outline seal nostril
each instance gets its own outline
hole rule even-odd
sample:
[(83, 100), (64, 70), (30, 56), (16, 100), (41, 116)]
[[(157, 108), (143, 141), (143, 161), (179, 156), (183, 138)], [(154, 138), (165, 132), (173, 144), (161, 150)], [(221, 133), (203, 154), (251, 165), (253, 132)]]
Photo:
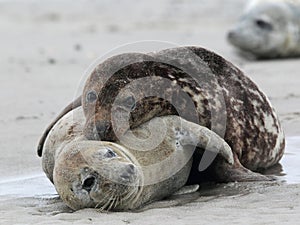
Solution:
[(123, 180), (129, 181), (133, 176), (135, 173), (135, 166), (133, 164), (129, 164), (125, 166), (124, 171), (120, 176)]
[(235, 34), (233, 31), (230, 31), (229, 33), (228, 31), (227, 38), (231, 39), (234, 38)]
[(105, 140), (105, 138), (110, 128), (110, 123), (107, 121), (97, 121), (96, 125), (96, 129), (99, 135), (101, 140)]
[(130, 179), (130, 175), (127, 173), (123, 173), (120, 177), (124, 179), (125, 180), (129, 180)]
[(82, 188), (89, 192), (90, 192), (95, 183), (96, 179), (95, 177), (87, 177), (89, 178), (85, 179), (82, 185)]
[(129, 164), (126, 169), (126, 171), (130, 174), (134, 174), (135, 170), (135, 168), (133, 164)]

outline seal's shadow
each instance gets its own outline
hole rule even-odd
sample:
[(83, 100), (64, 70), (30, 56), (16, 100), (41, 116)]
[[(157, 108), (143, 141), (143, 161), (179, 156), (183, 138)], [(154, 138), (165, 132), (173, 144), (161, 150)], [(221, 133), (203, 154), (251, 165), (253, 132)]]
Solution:
[(30, 210), (30, 214), (35, 216), (48, 215), (54, 216), (58, 214), (65, 213), (71, 213), (75, 211), (71, 209), (62, 201), (62, 200), (58, 195), (54, 195), (49, 197), (49, 196), (45, 197), (41, 196), (33, 197), (23, 198), (21, 202), (22, 202), (21, 207), (29, 208), (33, 208)]

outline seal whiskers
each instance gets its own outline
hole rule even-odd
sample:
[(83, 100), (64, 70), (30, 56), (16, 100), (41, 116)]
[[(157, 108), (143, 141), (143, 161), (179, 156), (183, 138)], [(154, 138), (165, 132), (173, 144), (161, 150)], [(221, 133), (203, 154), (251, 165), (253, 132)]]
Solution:
[(100, 204), (104, 204), (103, 203), (105, 204), (103, 205), (99, 208), (100, 212), (109, 211), (109, 209), (110, 211), (109, 206), (112, 205), (113, 201), (112, 201), (114, 197), (115, 196), (111, 196), (108, 200), (104, 199), (98, 203), (96, 207), (94, 208), (98, 208)]

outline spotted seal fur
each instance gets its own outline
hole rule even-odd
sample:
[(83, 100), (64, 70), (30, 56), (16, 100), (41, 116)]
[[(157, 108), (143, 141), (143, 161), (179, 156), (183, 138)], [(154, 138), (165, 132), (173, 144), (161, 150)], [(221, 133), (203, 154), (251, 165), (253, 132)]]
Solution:
[[(255, 176), (250, 176), (243, 172), (244, 167), (254, 171), (258, 171), (272, 166), (279, 161), (283, 154), (285, 143), (284, 134), (277, 116), (267, 97), (255, 84), (236, 67), (217, 54), (199, 47), (181, 47), (161, 51), (156, 53), (144, 54), (132, 53), (117, 55), (99, 64), (90, 75), (85, 85), (81, 100), (86, 120), (84, 134), (89, 140), (117, 141), (128, 128), (134, 128), (156, 116), (173, 115), (178, 115), (187, 120), (209, 128), (222, 137), (230, 146), (234, 155), (236, 169), (224, 176), (222, 181), (236, 181), (255, 180)], [(40, 156), (43, 145), (41, 141), (39, 151)]]
[[(136, 128), (131, 131), (141, 140), (137, 145), (136, 140), (131, 140), (132, 136), (126, 132), (124, 138), (134, 142), (125, 147), (117, 143), (87, 140), (83, 134), (84, 122), (84, 116), (81, 107), (64, 115), (51, 130), (46, 140), (42, 163), (44, 170), (48, 177), (54, 184), (57, 191), (65, 203), (74, 210), (90, 207), (95, 207), (104, 210), (137, 210), (146, 204), (172, 195), (186, 184), (192, 167), (194, 145), (206, 150), (217, 153), (220, 158), (220, 162), (231, 167), (234, 161), (232, 151), (225, 141), (213, 132), (206, 128), (184, 120), (177, 116), (156, 117)], [(154, 135), (156, 139), (162, 139), (157, 144), (147, 138)], [(156, 133), (150, 135), (153, 125)]]
[(234, 46), (243, 52), (249, 53), (257, 58), (272, 58), (293, 57), (300, 56), (300, 0), (252, 0), (237, 23), (228, 33), (228, 41)]

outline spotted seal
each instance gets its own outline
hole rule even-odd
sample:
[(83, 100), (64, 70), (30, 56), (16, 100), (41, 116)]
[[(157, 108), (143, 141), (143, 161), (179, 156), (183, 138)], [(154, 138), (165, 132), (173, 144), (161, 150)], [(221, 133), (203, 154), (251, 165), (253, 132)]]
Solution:
[[(138, 209), (146, 204), (169, 196), (184, 186), (188, 179), (192, 166), (194, 145), (206, 150), (217, 153), (220, 158), (220, 163), (232, 166), (234, 161), (232, 151), (225, 141), (216, 134), (205, 127), (194, 124), (174, 115), (154, 118), (131, 131), (141, 141), (131, 140), (132, 136), (127, 131), (123, 137), (129, 140), (129, 147), (125, 147), (117, 143), (101, 141), (95, 141), (87, 140), (83, 133), (85, 120), (81, 107), (68, 113), (59, 120), (49, 133), (46, 140), (42, 161), (43, 169), (49, 178), (54, 184), (57, 191), (65, 203), (74, 210), (90, 207), (95, 207), (104, 210), (131, 210)], [(152, 126), (156, 127), (154, 139), (162, 139), (156, 144), (151, 138)]]
[[(134, 128), (154, 117), (169, 115), (178, 115), (182, 118), (208, 128), (224, 138), (231, 148), (234, 156), (235, 164), (235, 169), (224, 175), (222, 181), (226, 182), (233, 181), (243, 181), (261, 179), (261, 176), (250, 176), (245, 168), (254, 171), (258, 171), (272, 166), (280, 160), (284, 151), (285, 141), (284, 134), (276, 114), (265, 94), (246, 76), (236, 67), (217, 54), (199, 47), (180, 47), (147, 54), (131, 53), (118, 55), (110, 58), (98, 65), (88, 78), (84, 88), (81, 100), (86, 120), (84, 131), (85, 136), (90, 140), (115, 141), (119, 140), (123, 133), (130, 128)], [(43, 140), (41, 141), (38, 150), (40, 156), (42, 152)], [(41, 140), (47, 135), (46, 131)]]
[(249, 53), (257, 58), (270, 58), (293, 57), (300, 56), (300, 0), (252, 0), (236, 25), (228, 33), (228, 41), (243, 52)]

